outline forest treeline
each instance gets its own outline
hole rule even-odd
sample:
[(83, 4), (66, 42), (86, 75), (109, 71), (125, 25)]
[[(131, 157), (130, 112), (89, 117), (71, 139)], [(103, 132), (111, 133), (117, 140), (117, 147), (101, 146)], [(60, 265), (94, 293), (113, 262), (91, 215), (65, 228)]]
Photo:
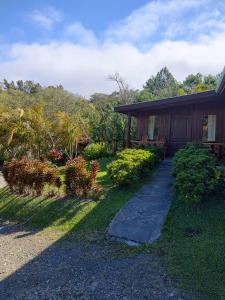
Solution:
[(104, 142), (112, 147), (123, 147), (127, 118), (114, 112), (114, 107), (118, 105), (148, 101), (163, 98), (202, 92), (209, 90), (215, 89), (218, 77), (211, 75), (203, 76), (201, 73), (188, 75), (183, 82), (178, 82), (166, 67), (150, 78), (146, 82), (141, 90), (137, 90), (131, 89), (120, 75), (115, 74), (108, 77), (115, 83), (115, 92), (109, 94), (95, 93), (87, 99), (79, 95), (68, 92), (61, 86), (52, 86), (44, 87), (39, 84), (32, 81), (8, 81), (4, 79), (0, 87), (0, 157), (4, 158), (21, 157), (29, 154), (31, 157), (38, 158), (45, 156), (52, 149), (61, 149), (69, 158), (73, 156), (78, 142), (83, 139), (98, 142)]

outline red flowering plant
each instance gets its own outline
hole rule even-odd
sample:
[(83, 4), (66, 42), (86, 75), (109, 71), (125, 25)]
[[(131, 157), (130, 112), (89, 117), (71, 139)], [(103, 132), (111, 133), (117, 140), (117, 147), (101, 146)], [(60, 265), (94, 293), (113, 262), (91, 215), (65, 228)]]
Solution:
[(61, 152), (57, 149), (54, 148), (50, 150), (49, 153), (49, 157), (51, 161), (55, 162), (61, 159), (62, 157)]

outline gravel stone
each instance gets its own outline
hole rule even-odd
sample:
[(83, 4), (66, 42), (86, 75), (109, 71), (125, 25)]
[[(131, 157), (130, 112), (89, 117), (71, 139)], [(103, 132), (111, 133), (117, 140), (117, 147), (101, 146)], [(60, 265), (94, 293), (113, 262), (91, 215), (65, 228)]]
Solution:
[(5, 300), (9, 299), (56, 300), (63, 299), (68, 300), (72, 299), (87, 300), (125, 300), (150, 299), (159, 300), (174, 299), (179, 300), (183, 299), (187, 300), (193, 298), (177, 288), (165, 272), (159, 256), (154, 253), (129, 254), (125, 251), (121, 251), (117, 243), (104, 240), (69, 241), (68, 239), (58, 239), (49, 237), (47, 233), (29, 230), (17, 225), (5, 224), (0, 225), (0, 299)]

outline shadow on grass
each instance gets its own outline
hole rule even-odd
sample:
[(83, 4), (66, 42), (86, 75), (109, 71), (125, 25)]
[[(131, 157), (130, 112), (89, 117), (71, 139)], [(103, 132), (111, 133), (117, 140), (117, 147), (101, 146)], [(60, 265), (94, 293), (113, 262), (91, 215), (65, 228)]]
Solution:
[[(101, 257), (104, 248), (103, 243), (110, 244), (106, 251), (106, 257), (109, 258), (109, 253), (114, 251), (115, 247), (111, 247), (112, 243), (104, 241), (103, 234), (111, 220), (119, 209), (126, 203), (129, 198), (138, 188), (140, 184), (129, 189), (122, 189), (112, 186), (106, 172), (106, 166), (110, 159), (105, 159), (101, 162), (102, 170), (98, 175), (98, 183), (104, 186), (104, 190), (103, 199), (98, 201), (82, 201), (80, 202), (73, 198), (47, 199), (43, 199), (36, 197), (19, 197), (12, 194), (6, 189), (0, 191), (0, 212), (1, 216), (7, 219), (24, 222), (33, 228), (49, 229), (63, 232), (60, 238), (52, 243), (49, 247), (6, 278), (0, 283), (0, 299), (14, 299), (15, 291), (19, 297), (20, 290), (23, 294), (28, 289), (32, 289), (37, 284), (44, 289), (49, 288), (45, 280), (49, 280), (56, 290), (62, 283), (55, 278), (54, 270), (59, 273), (59, 277), (63, 276), (73, 280), (74, 276), (71, 272), (75, 266), (79, 267), (83, 259), (87, 260), (88, 254), (95, 263), (94, 257), (99, 253)], [(0, 230), (0, 234), (10, 235), (14, 232), (14, 238), (22, 240), (33, 233), (39, 233), (36, 229), (32, 231), (23, 227), (9, 225)], [(66, 253), (60, 254), (62, 241), (65, 243), (71, 243)], [(70, 258), (72, 254), (72, 260), (77, 260), (71, 269), (71, 263), (66, 257)], [(61, 264), (65, 264), (66, 272), (58, 269)], [(95, 243), (90, 242), (90, 234), (94, 234)], [(81, 242), (89, 234), (89, 242)], [(88, 266), (87, 273), (93, 274)], [(69, 295), (64, 295), (60, 298), (69, 298)], [(73, 299), (80, 299), (83, 298), (79, 295)], [(33, 268), (38, 268), (34, 275)], [(90, 249), (87, 254), (86, 248)], [(32, 276), (36, 278), (31, 281)], [(95, 249), (99, 246), (99, 251)]]
[[(48, 199), (44, 200), (36, 199), (24, 200), (16, 205), (17, 213), (24, 221), (30, 214), (29, 204), (33, 214), (29, 222), (30, 225), (41, 226), (44, 228), (62, 229), (64, 234), (61, 238), (49, 245), (50, 246), (18, 269), (12, 274), (2, 280), (0, 284), (0, 299), (14, 299), (18, 296), (27, 300), (37, 287), (47, 296), (49, 288), (52, 292), (63, 289), (62, 295), (60, 291), (57, 295), (58, 299), (86, 299), (82, 296), (87, 296), (86, 292), (80, 292), (79, 288), (73, 292), (73, 296), (65, 289), (66, 282), (74, 282), (73, 286), (76, 286), (78, 280), (79, 286), (86, 280), (85, 286), (90, 284), (91, 279), (97, 271), (96, 277), (102, 272), (98, 268), (98, 261), (104, 259), (108, 261), (112, 252), (116, 249), (111, 247), (114, 243), (105, 241), (101, 234), (96, 238), (96, 234), (94, 241), (82, 241), (83, 238), (89, 234), (99, 232), (104, 232), (107, 226), (115, 214), (120, 208), (129, 198), (138, 187), (136, 186), (129, 190), (112, 187), (108, 185), (103, 199), (98, 201), (80, 202), (74, 199)], [(26, 238), (30, 233), (22, 228), (20, 228), (14, 238), (19, 239)], [(74, 274), (74, 270), (80, 268), (85, 269), (85, 274), (79, 279)], [(10, 207), (9, 203), (3, 208), (6, 217)], [(103, 173), (101, 179), (106, 185), (107, 179)], [(11, 234), (10, 230), (6, 225), (5, 234)], [(41, 206), (38, 206), (39, 201), (44, 201)], [(90, 278), (86, 279), (86, 274), (90, 274)], [(9, 193), (5, 192), (6, 197)], [(37, 234), (37, 231), (32, 232)], [(120, 282), (119, 276), (118, 281)]]
[(0, 216), (4, 219), (21, 222), (34, 227), (42, 229), (51, 228), (49, 229), (58, 230), (68, 236), (82, 235), (94, 231), (104, 231), (118, 210), (126, 203), (129, 198), (141, 185), (140, 183), (130, 188), (121, 188), (112, 186), (109, 176), (107, 174), (106, 166), (113, 158), (106, 158), (101, 160), (101, 170), (98, 174), (98, 183), (103, 186), (104, 190), (100, 200), (96, 201), (79, 201), (73, 197), (49, 198), (26, 196), (20, 196), (12, 194), (8, 189), (4, 189), (0, 190)]
[[(26, 299), (26, 290), (35, 290), (35, 284), (45, 292), (50, 288), (56, 290), (68, 281), (83, 281), (76, 272), (80, 273), (80, 268), (88, 262), (86, 271), (91, 278), (99, 260), (95, 261), (97, 257), (102, 255), (105, 241), (102, 236), (111, 220), (117, 212), (141, 185), (134, 186), (128, 189), (124, 188), (112, 187), (104, 169), (99, 175), (98, 182), (105, 186), (104, 199), (97, 201), (80, 202), (73, 198), (49, 199), (18, 197), (10, 194), (8, 190), (0, 190), (0, 213), (6, 217), (11, 216), (10, 212), (13, 207), (12, 203), (17, 201), (15, 214), (17, 218), (23, 221), (29, 219), (27, 224), (37, 227), (62, 231), (62, 235), (60, 239), (51, 243), (48, 248), (43, 251), (12, 274), (4, 278), (0, 284), (0, 299), (15, 299), (15, 292)], [(223, 284), (225, 276), (224, 243), (224, 216), (225, 206), (224, 201), (212, 199), (198, 207), (189, 206), (180, 202), (174, 201), (165, 224), (162, 238), (158, 246), (162, 251), (162, 255), (170, 272), (176, 279), (181, 278), (186, 287), (191, 288), (198, 299), (225, 299), (225, 289)], [(17, 227), (17, 231), (13, 231), (9, 228), (8, 234), (16, 232), (16, 239), (26, 238), (30, 233), (38, 233), (34, 230), (30, 231)], [(93, 239), (94, 243), (81, 242), (86, 236), (97, 233), (96, 239)], [(77, 290), (73, 299), (82, 299), (83, 295)], [(106, 251), (110, 253), (113, 243), (107, 242)], [(59, 299), (70, 299), (70, 295), (60, 294)], [(0, 234), (8, 231), (7, 226)], [(60, 247), (65, 242), (67, 246)], [(108, 261), (110, 257), (104, 254)], [(200, 293), (206, 294), (201, 298)]]

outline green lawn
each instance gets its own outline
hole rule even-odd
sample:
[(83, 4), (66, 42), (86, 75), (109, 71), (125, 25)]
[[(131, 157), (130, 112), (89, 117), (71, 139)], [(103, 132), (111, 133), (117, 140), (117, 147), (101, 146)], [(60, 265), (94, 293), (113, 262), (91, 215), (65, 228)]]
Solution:
[[(150, 247), (126, 248), (127, 253), (134, 254), (144, 250), (151, 251), (156, 251), (161, 255), (167, 270), (181, 285), (194, 293), (196, 299), (225, 299), (225, 203), (224, 199), (213, 198), (207, 200), (200, 205), (189, 205), (177, 200), (174, 200), (165, 223), (161, 239)], [(112, 185), (107, 173), (106, 166), (112, 159), (107, 158), (99, 161), (101, 165), (101, 172), (98, 173), (98, 182), (103, 186), (104, 190), (103, 199), (97, 201), (83, 202), (79, 202), (74, 199), (65, 200), (52, 198), (24, 197), (12, 194), (6, 189), (0, 190), (0, 218), (15, 221), (26, 221), (30, 225), (50, 230), (50, 232), (58, 232), (69, 237), (82, 237), (86, 234), (96, 232), (103, 232), (116, 213), (126, 202), (133, 193), (140, 187), (141, 183), (129, 188), (119, 188)], [(63, 177), (63, 167), (60, 171)], [(203, 294), (203, 298), (198, 297)]]
[(163, 256), (166, 267), (171, 275), (180, 281), (182, 285), (192, 291), (198, 300), (198, 294), (203, 294), (204, 299), (225, 299), (225, 203), (224, 199), (211, 198), (198, 206), (184, 204), (178, 200), (174, 200), (165, 224), (162, 237), (159, 243), (159, 247)]
[[(100, 159), (101, 170), (98, 174), (97, 179), (98, 183), (102, 185), (104, 192), (99, 201), (80, 201), (80, 202), (73, 198), (65, 200), (63, 197), (62, 199), (25, 196), (21, 196), (12, 194), (6, 189), (0, 189), (0, 218), (6, 219), (11, 221), (26, 222), (30, 225), (59, 232), (69, 235), (78, 235), (80, 236), (86, 233), (100, 231), (104, 231), (116, 213), (136, 190), (140, 187), (141, 183), (138, 184), (129, 188), (121, 188), (113, 186), (107, 173), (106, 165), (113, 159), (111, 158)], [(63, 177), (64, 172), (63, 168), (60, 168), (61, 176)]]

